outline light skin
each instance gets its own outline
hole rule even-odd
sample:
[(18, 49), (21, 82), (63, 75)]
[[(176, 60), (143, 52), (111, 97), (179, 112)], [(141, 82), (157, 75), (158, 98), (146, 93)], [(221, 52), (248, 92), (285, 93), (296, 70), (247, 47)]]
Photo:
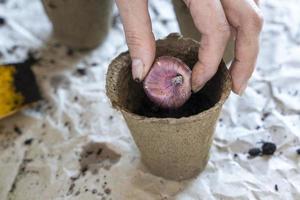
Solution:
[[(263, 19), (258, 6), (258, 0), (183, 0), (189, 9), (195, 25), (198, 30), (201, 34), (200, 47), (198, 55), (198, 61), (193, 68), (192, 77), (192, 90), (195, 92), (199, 91), (205, 84), (216, 72), (223, 55), (230, 36), (234, 37), (235, 43), (235, 56), (230, 67), (230, 71), (233, 83), (232, 88), (235, 93), (241, 95), (244, 91), (251, 76), (254, 70), (259, 49), (259, 35), (261, 31), (263, 23)], [(119, 9), (123, 24), (127, 43), (132, 60), (132, 76), (137, 81), (142, 81), (148, 73), (155, 58), (155, 39), (152, 31), (151, 20), (148, 11), (148, 0), (115, 0)]]

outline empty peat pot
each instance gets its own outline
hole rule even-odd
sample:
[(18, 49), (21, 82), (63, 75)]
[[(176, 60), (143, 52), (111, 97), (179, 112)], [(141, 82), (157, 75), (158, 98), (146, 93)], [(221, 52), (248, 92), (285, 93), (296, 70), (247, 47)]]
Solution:
[(53, 25), (54, 36), (61, 42), (66, 45), (72, 48), (81, 49), (88, 49), (96, 47), (104, 40), (108, 32), (112, 22), (112, 16), (113, 0), (43, 0), (43, 5), (46, 12), (49, 18)]
[[(205, 167), (207, 163), (217, 120), (223, 104), (230, 94), (231, 88), (231, 80), (227, 69), (223, 61), (216, 74), (206, 85), (200, 92), (192, 95), (182, 108), (174, 112), (162, 111), (156, 108), (150, 109), (154, 106), (148, 101), (143, 88), (142, 83), (137, 83), (132, 79), (131, 72), (131, 61), (128, 51), (121, 54), (113, 60), (108, 69), (106, 88), (107, 94), (111, 101), (113, 106), (121, 111), (125, 119), (133, 137), (141, 153), (141, 157), (143, 162), (153, 174), (175, 180), (181, 180), (191, 178), (200, 173)], [(157, 57), (165, 55), (177, 57), (183, 61), (191, 68), (197, 61), (199, 43), (191, 39), (183, 38), (177, 35), (172, 34), (165, 39), (157, 41)]]

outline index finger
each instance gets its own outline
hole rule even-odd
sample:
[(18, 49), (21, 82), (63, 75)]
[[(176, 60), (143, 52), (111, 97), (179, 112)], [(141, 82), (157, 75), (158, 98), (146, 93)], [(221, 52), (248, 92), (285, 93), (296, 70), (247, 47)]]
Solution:
[(119, 9), (123, 24), (127, 43), (132, 61), (132, 73), (134, 80), (138, 81), (142, 81), (148, 72), (154, 60), (155, 54), (155, 41), (154, 36), (152, 32), (151, 20), (148, 11), (148, 0), (117, 0), (116, 2)]

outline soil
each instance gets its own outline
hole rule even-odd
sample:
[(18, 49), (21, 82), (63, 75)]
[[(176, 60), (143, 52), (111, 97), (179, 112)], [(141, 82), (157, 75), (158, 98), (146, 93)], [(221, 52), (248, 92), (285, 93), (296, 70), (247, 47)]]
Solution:
[(24, 141), (24, 145), (31, 145), (33, 141), (33, 138), (29, 138), (31, 139), (28, 139)]
[(271, 142), (263, 142), (263, 144), (261, 148), (253, 148), (249, 149), (248, 154), (251, 156), (249, 157), (253, 157), (265, 155), (269, 155), (269, 156), (274, 154), (276, 150), (277, 149), (276, 144), (275, 144)]
[(82, 68), (76, 70), (77, 74), (81, 76), (85, 76), (87, 72), (86, 73), (86, 69)]
[(278, 186), (276, 183), (274, 187), (275, 191), (279, 191)]
[(261, 154), (261, 150), (258, 148), (252, 148), (250, 149), (249, 149), (248, 153), (251, 157), (255, 157), (260, 155)]
[(276, 144), (275, 144), (271, 142), (264, 142), (262, 146), (262, 154), (265, 155), (273, 155), (276, 150), (277, 149)]
[(157, 106), (152, 102), (145, 96), (143, 99), (141, 104), (138, 110), (135, 112), (136, 114), (148, 117), (169, 118), (177, 118), (186, 117), (198, 114), (214, 106), (214, 104), (212, 100), (205, 94), (200, 91), (200, 92), (191, 95), (190, 99), (181, 107), (175, 110), (168, 110), (160, 108)]
[(23, 134), (22, 133), (22, 131), (18, 126), (14, 126), (14, 132), (18, 134), (19, 135)]
[(6, 23), (5, 18), (1, 17), (0, 17), (0, 26), (1, 26), (5, 25), (5, 21)]

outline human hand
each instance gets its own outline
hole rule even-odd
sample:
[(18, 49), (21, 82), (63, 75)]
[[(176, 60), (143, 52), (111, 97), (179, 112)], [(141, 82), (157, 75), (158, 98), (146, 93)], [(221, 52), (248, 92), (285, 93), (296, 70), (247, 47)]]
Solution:
[[(189, 9), (195, 25), (201, 34), (200, 46), (198, 56), (198, 61), (193, 68), (192, 79), (192, 90), (195, 92), (199, 91), (205, 84), (216, 72), (225, 50), (225, 48), (231, 35), (235, 38), (235, 56), (230, 67), (230, 71), (232, 78), (234, 92), (241, 95), (245, 89), (248, 81), (254, 69), (259, 48), (259, 35), (262, 28), (263, 21), (262, 16), (258, 7), (258, 0), (183, 0)], [(147, 0), (115, 0), (119, 9), (123, 23), (127, 43), (132, 60), (132, 74), (134, 79), (141, 82), (145, 77), (150, 69), (155, 57), (155, 40), (152, 31), (151, 21), (148, 11), (148, 4)]]

